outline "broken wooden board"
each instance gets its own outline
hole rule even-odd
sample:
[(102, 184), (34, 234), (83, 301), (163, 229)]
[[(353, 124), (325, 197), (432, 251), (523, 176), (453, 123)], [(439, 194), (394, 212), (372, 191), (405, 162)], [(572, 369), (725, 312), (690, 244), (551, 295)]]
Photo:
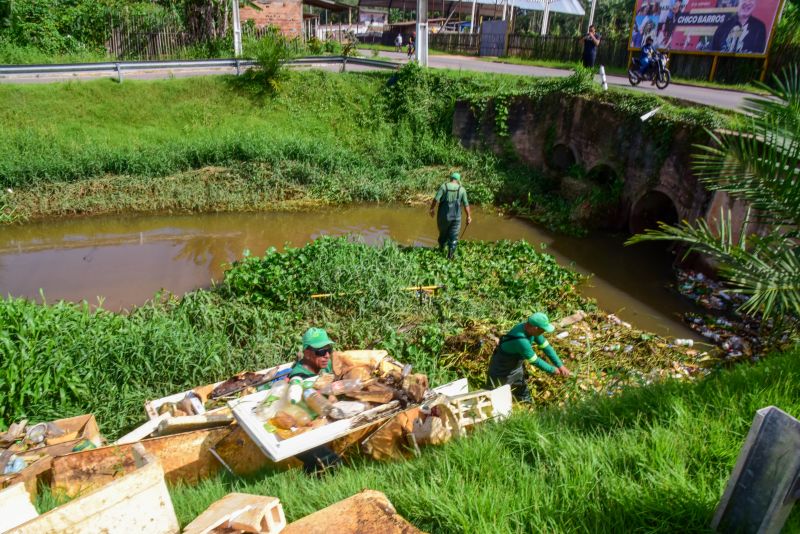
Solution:
[(283, 534), (349, 534), (353, 533), (366, 534), (418, 534), (422, 532), (411, 524), (398, 514), (391, 503), (383, 493), (372, 490), (365, 490), (353, 496), (307, 516), (290, 524), (283, 530)]
[(15, 527), (38, 517), (38, 513), (32, 503), (30, 494), (22, 483), (18, 483), (0, 491), (0, 532), (5, 532)]
[(67, 532), (73, 534), (118, 533), (145, 532), (152, 534), (171, 534), (179, 532), (179, 527), (164, 479), (164, 472), (156, 459), (151, 455), (145, 453), (144, 448), (137, 444), (136, 459), (139, 469), (97, 490), (93, 491), (10, 530), (11, 534), (51, 534)]
[(711, 526), (716, 532), (731, 533), (767, 533), (780, 532), (794, 504), (800, 496), (800, 421), (773, 406), (757, 410), (751, 427), (714, 516)]
[[(219, 471), (222, 466), (209, 450), (231, 431), (229, 426), (148, 439), (140, 442), (148, 453), (153, 455), (160, 463), (168, 482), (184, 481), (194, 483)], [(99, 488), (135, 470), (135, 460), (133, 454), (133, 444), (109, 446), (70, 454), (54, 458), (52, 469), (52, 486), (70, 496), (76, 495), (89, 489)]]
[(277, 534), (286, 526), (286, 522), (283, 510), (279, 500), (274, 497), (236, 493), (231, 493), (213, 503), (199, 516), (185, 527), (183, 534), (208, 534), (229, 529), (235, 532), (247, 532), (267, 534)]

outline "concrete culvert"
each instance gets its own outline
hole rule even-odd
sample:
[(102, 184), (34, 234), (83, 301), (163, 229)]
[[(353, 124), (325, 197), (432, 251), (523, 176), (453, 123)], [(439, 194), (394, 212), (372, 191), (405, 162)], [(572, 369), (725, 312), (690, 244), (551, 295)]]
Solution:
[(634, 205), (631, 211), (629, 222), (630, 233), (634, 234), (641, 233), (646, 230), (657, 228), (659, 222), (663, 222), (669, 224), (674, 224), (678, 222), (678, 213), (674, 203), (668, 195), (659, 191), (650, 191), (641, 197)]
[(611, 166), (604, 164), (600, 164), (589, 170), (586, 176), (587, 181), (592, 182), (600, 186), (612, 186), (618, 179), (618, 174)]
[(565, 173), (578, 161), (574, 153), (570, 147), (564, 144), (557, 144), (554, 145), (550, 154), (546, 158), (547, 164), (552, 170)]

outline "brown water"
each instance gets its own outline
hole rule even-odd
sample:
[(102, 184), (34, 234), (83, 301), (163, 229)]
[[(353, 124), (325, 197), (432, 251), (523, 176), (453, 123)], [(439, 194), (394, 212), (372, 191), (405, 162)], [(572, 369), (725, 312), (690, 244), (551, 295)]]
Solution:
[[(221, 280), (225, 264), (241, 257), (245, 248), (258, 256), (271, 246), (281, 248), (286, 242), (298, 246), (323, 235), (360, 234), (368, 243), (390, 238), (407, 245), (436, 246), (436, 227), (424, 208), (400, 206), (366, 205), (298, 213), (235, 213), (174, 216), (120, 216), (53, 221), (0, 228), (0, 293), (39, 299), (40, 287), (47, 300), (87, 300), (91, 305), (100, 301), (106, 309), (118, 310), (142, 304), (162, 288), (178, 294), (209, 285), (212, 280)], [(584, 294), (597, 300), (601, 307), (645, 330), (678, 337), (692, 336), (692, 332), (680, 323), (676, 313), (692, 309), (689, 303), (664, 288), (670, 282), (672, 257), (660, 247), (646, 246), (623, 247), (622, 239), (603, 235), (580, 239), (555, 235), (522, 220), (501, 217), (491, 210), (477, 210), (464, 238), (468, 240), (524, 239), (533, 243), (540, 243), (564, 265), (593, 276), (583, 289)]]

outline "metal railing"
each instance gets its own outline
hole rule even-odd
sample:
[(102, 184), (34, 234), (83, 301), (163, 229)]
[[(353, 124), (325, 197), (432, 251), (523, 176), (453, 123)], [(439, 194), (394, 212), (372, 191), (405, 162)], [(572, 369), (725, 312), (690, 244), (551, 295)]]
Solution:
[[(18, 76), (22, 75), (35, 76), (51, 74), (68, 74), (107, 73), (112, 76), (116, 75), (121, 81), (123, 71), (133, 72), (180, 69), (184, 70), (235, 69), (238, 75), (245, 69), (255, 65), (256, 61), (245, 59), (212, 59), (208, 60), (158, 61), (135, 61), (69, 64), (23, 65), (0, 65), (0, 76)], [(333, 56), (299, 57), (282, 62), (287, 65), (348, 64), (366, 66), (375, 68), (394, 69), (398, 68), (398, 63), (355, 57)]]

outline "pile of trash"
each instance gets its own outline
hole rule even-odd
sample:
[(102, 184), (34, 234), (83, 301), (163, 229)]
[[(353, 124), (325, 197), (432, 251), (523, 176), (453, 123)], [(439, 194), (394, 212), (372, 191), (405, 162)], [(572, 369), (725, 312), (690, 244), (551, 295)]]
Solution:
[(384, 355), (376, 366), (374, 362), (374, 354), (381, 351), (347, 351), (333, 353), (333, 373), (326, 373), (303, 379), (298, 377), (274, 382), (264, 400), (254, 410), (254, 414), (268, 432), (273, 433), (281, 439), (287, 439), (323, 426), (333, 421), (358, 417), (355, 426), (422, 402), (429, 390), (428, 377), (424, 374), (412, 374), (410, 365), (403, 366)]
[(684, 314), (684, 320), (692, 329), (722, 350), (726, 360), (749, 359), (756, 359), (767, 350), (765, 341), (771, 337), (778, 345), (788, 342), (788, 337), (782, 333), (778, 336), (770, 336), (774, 326), (771, 322), (764, 323), (760, 317), (742, 314), (737, 311), (747, 300), (746, 296), (735, 292), (725, 291), (720, 283), (699, 272), (688, 270), (677, 270), (676, 275), (677, 281), (676, 290), (682, 295), (709, 311), (709, 313), (696, 313), (692, 312)]
[(13, 479), (16, 475), (37, 464), (45, 470), (54, 456), (83, 450), (92, 449), (101, 445), (103, 440), (93, 416), (87, 415), (29, 425), (27, 419), (12, 424), (6, 432), (0, 434), (0, 487), (7, 480)]
[[(643, 386), (667, 378), (690, 380), (708, 373), (715, 356), (696, 349), (692, 340), (669, 340), (636, 329), (613, 314), (598, 312), (588, 313), (580, 311), (563, 319), (556, 324), (557, 330), (546, 337), (565, 364), (572, 372), (572, 377), (566, 380), (541, 372), (529, 372), (528, 382), (534, 401), (538, 404), (558, 403), (591, 395), (615, 395), (627, 387)], [(491, 356), (503, 332), (498, 326), (487, 322), (470, 322), (461, 333), (446, 340), (443, 363), (449, 367), (465, 373), (475, 385), (483, 385)]]

